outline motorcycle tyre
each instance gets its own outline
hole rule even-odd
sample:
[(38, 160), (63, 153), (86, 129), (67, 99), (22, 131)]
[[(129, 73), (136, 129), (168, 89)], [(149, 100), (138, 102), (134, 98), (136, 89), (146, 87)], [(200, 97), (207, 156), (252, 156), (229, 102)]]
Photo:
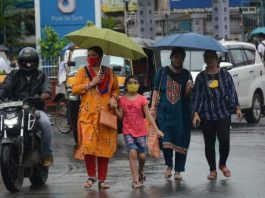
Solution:
[(23, 167), (19, 167), (19, 153), (16, 145), (10, 144), (6, 145), (3, 145), (1, 149), (1, 172), (3, 181), (8, 191), (12, 193), (14, 193), (19, 192), (23, 184), (24, 176), (24, 171)]
[(50, 167), (45, 167), (39, 164), (35, 166), (34, 169), (33, 175), (29, 177), (29, 179), (32, 185), (41, 185), (45, 184), (48, 178), (49, 168)]

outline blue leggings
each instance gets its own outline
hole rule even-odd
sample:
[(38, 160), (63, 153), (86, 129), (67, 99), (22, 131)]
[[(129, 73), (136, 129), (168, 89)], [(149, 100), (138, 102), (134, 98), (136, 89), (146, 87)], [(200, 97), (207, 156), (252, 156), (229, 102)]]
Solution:
[[(174, 171), (179, 172), (183, 172), (185, 171), (185, 167), (186, 159), (187, 155), (184, 155), (177, 152), (175, 152), (175, 162)], [(168, 148), (163, 148), (163, 152), (166, 166), (170, 167), (168, 168), (173, 168), (173, 150)]]

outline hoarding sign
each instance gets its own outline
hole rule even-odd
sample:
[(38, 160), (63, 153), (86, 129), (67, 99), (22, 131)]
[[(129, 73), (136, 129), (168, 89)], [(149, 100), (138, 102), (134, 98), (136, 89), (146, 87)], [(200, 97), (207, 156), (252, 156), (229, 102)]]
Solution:
[[(86, 21), (91, 21), (97, 24), (97, 20), (96, 13), (96, 5), (98, 0), (39, 0), (40, 24), (41, 31), (46, 26), (51, 26), (59, 35), (61, 37), (70, 32), (81, 28), (88, 22)], [(100, 7), (99, 10), (100, 13)]]
[(129, 11), (133, 11), (137, 10), (137, 0), (101, 0), (101, 8), (102, 12), (119, 12), (124, 11), (125, 2), (127, 1), (128, 3), (128, 7)]
[[(170, 8), (171, 10), (178, 9), (184, 9), (201, 8), (211, 8), (212, 6), (212, 1), (214, 0), (205, 0), (201, 1), (197, 0), (170, 0)], [(241, 6), (241, 1), (243, 0), (229, 0), (229, 5), (230, 7)], [(228, 0), (227, 1), (228, 3)]]

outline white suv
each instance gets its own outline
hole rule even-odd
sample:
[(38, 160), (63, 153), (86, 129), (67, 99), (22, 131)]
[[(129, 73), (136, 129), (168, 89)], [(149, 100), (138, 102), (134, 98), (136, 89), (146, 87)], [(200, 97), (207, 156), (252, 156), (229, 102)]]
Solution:
[[(263, 106), (265, 105), (265, 70), (264, 65), (254, 45), (250, 43), (235, 41), (220, 41), (229, 51), (225, 53), (218, 53), (220, 60), (220, 66), (228, 69), (233, 78), (235, 86), (238, 96), (240, 105), (242, 110), (245, 114), (245, 118), (248, 123), (256, 123), (260, 121)], [(205, 68), (205, 64), (203, 58), (203, 51), (186, 51), (186, 57), (184, 63), (184, 67), (190, 71), (193, 77), (194, 82), (197, 74)], [(166, 50), (162, 50), (160, 53), (162, 66), (170, 65), (170, 61), (169, 57), (170, 51)]]

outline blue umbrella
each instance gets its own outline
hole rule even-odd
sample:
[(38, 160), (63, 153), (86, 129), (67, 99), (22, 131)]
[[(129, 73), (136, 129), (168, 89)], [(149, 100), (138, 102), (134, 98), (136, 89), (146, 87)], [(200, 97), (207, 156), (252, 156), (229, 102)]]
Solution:
[(190, 32), (191, 33), (175, 34), (171, 35), (161, 39), (152, 46), (153, 48), (164, 49), (171, 49), (175, 47), (181, 47), (185, 49), (186, 50), (212, 50), (222, 52), (227, 52), (227, 50), (220, 42), (213, 38), (212, 37)]
[(75, 46), (75, 44), (71, 43), (69, 44), (67, 44), (60, 52), (60, 56), (63, 56), (65, 54), (66, 50), (67, 50)]
[(262, 33), (265, 34), (265, 27), (259, 27), (254, 29), (248, 34), (248, 38), (254, 37), (257, 36)]

